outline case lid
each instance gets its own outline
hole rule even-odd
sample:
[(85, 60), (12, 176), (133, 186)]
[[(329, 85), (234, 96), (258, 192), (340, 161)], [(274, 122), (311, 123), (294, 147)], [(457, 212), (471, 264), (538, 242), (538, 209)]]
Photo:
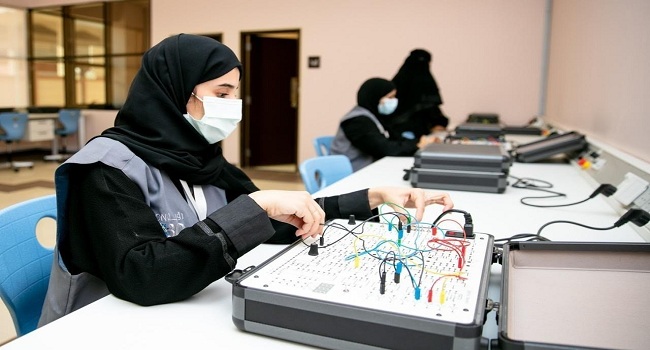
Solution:
[(417, 151), (414, 157), (414, 167), (421, 168), (472, 171), (477, 171), (508, 172), (511, 165), (511, 159), (502, 144), (464, 144), (442, 143), (432, 143)]
[(500, 341), (505, 343), (534, 344), (536, 348), (555, 348), (559, 345), (575, 347), (633, 349), (647, 348), (650, 343), (650, 296), (650, 243), (594, 243), (572, 242), (518, 242), (504, 245), (503, 256), (503, 272), (501, 306), (499, 312)]

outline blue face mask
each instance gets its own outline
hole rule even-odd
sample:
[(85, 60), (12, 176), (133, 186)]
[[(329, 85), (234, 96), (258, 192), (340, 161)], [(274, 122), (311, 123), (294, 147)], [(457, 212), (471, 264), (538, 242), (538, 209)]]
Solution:
[(387, 115), (392, 114), (396, 109), (398, 105), (398, 99), (396, 98), (389, 98), (384, 100), (384, 102), (379, 104), (378, 106), (378, 110), (380, 114)]

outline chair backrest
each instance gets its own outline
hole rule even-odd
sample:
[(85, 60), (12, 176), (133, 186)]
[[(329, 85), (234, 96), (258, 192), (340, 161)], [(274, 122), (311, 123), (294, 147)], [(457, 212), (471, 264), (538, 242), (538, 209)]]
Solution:
[(25, 113), (5, 112), (0, 114), (0, 128), (2, 128), (4, 132), (4, 135), (0, 134), (0, 139), (2, 140), (13, 141), (22, 139), (24, 137), (28, 121), (28, 115)]
[(334, 138), (334, 136), (319, 136), (321, 137), (317, 137), (313, 140), (313, 144), (316, 151), (317, 156), (323, 156), (330, 155), (331, 153), (331, 144)]
[(306, 189), (309, 193), (313, 193), (353, 173), (351, 162), (347, 156), (341, 155), (326, 155), (307, 159), (300, 164), (299, 169), (301, 177)]
[(37, 328), (48, 285), (53, 257), (53, 249), (42, 246), (36, 236), (36, 226), (41, 219), (48, 217), (56, 220), (56, 200), (55, 195), (48, 195), (19, 203), (0, 210), (0, 296), (7, 307), (15, 325), (17, 335), (21, 336)]
[(80, 109), (60, 109), (58, 119), (62, 126), (62, 128), (58, 128), (55, 132), (60, 135), (69, 135), (77, 132), (79, 125), (79, 121), (81, 113)]

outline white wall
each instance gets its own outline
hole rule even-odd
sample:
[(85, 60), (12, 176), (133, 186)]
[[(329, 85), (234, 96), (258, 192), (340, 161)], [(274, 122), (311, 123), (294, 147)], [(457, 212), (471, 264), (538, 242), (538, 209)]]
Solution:
[(552, 15), (551, 56), (549, 68), (549, 82), (547, 106), (547, 119), (568, 128), (582, 132), (645, 161), (650, 163), (650, 55), (650, 2), (646, 0), (611, 1), (607, 0), (572, 0), (568, 1), (554, 1)]
[[(462, 122), (471, 112), (497, 112), (508, 124), (523, 124), (537, 114), (539, 101), (545, 0), (494, 0), (490, 1), (468, 0), (447, 1), (435, 0), (413, 0), (401, 2), (382, 0), (277, 0), (273, 1), (255, 0), (220, 3), (210, 0), (152, 0), (152, 44), (175, 33), (223, 33), (223, 42), (240, 55), (240, 31), (300, 29), (300, 65), (299, 156), (300, 160), (316, 155), (310, 142), (315, 136), (335, 133), (340, 118), (356, 103), (356, 91), (364, 80), (373, 76), (392, 78), (412, 49), (424, 48), (433, 53), (432, 70), (439, 84), (444, 102), (443, 109), (455, 123)], [(239, 160), (239, 136), (233, 134), (224, 144), (225, 155), (232, 163)], [(307, 69), (307, 56), (321, 56), (321, 69)]]
[[(239, 32), (244, 31), (282, 29), (301, 29), (300, 160), (314, 156), (310, 141), (314, 136), (335, 131), (339, 117), (352, 106), (357, 87), (365, 79), (376, 74), (391, 78), (412, 48), (420, 47), (430, 50), (434, 56), (432, 70), (440, 85), (444, 101), (443, 109), (457, 124), (473, 111), (498, 112), (507, 124), (522, 124), (539, 112), (545, 4), (547, 0), (410, 0), (401, 2), (382, 0), (296, 0), (217, 2), (209, 0), (152, 0), (152, 44), (177, 32), (198, 33), (223, 33), (225, 42), (239, 55)], [(650, 44), (650, 2), (643, 0), (612, 1), (608, 0), (549, 0), (553, 3), (548, 84), (545, 117), (552, 122), (587, 134), (645, 161), (650, 161), (647, 116), (650, 112)], [(19, 7), (80, 3), (86, 0), (0, 0), (0, 4)], [(225, 154), (233, 162), (239, 159), (239, 135), (232, 135), (225, 143)], [(307, 56), (321, 55), (322, 69), (306, 69)]]

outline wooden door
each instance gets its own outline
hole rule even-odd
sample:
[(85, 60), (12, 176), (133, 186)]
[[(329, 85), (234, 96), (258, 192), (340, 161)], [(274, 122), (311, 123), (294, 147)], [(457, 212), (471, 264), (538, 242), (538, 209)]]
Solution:
[(246, 167), (277, 165), (297, 165), (298, 97), (298, 41), (295, 37), (267, 34), (249, 34), (245, 48), (246, 52), (243, 84), (244, 88), (244, 117), (242, 123), (242, 165)]

